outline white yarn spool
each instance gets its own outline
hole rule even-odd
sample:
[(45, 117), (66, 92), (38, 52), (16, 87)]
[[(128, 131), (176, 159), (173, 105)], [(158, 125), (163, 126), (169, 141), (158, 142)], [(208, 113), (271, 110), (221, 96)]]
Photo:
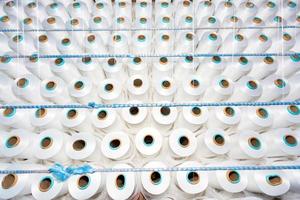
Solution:
[(278, 128), (280, 129), (276, 129), (266, 132), (262, 133), (262, 135), (267, 143), (270, 144), (270, 142), (274, 145), (269, 145), (268, 148), (267, 156), (269, 157), (290, 156), (288, 157), (295, 156), (299, 156), (299, 154), (300, 144), (299, 146), (300, 134), (299, 129), (298, 129), (294, 131), (289, 128)]
[(37, 49), (35, 48), (33, 39), (30, 36), (30, 35), (20, 33), (11, 37), (8, 42), (9, 47), (15, 52), (21, 55), (31, 55), (35, 53)]
[(134, 5), (135, 17), (136, 18), (142, 18), (140, 17), (151, 18), (152, 16), (152, 2), (150, 1), (142, 1), (140, 2), (139, 2)]
[(215, 11), (215, 16), (221, 21), (223, 21), (226, 17), (231, 16), (234, 14), (234, 10), (236, 10), (235, 6), (232, 2), (228, 1), (223, 1), (219, 3)]
[(156, 45), (154, 46), (155, 50), (155, 53), (160, 54), (168, 54), (172, 49), (173, 51), (175, 39), (174, 36), (174, 34), (170, 34), (169, 32), (165, 31), (164, 32), (160, 32), (156, 33), (155, 38), (155, 43)]
[(202, 35), (201, 39), (198, 43), (198, 45), (196, 49), (196, 53), (212, 53), (217, 52), (222, 43), (222, 39), (220, 35), (219, 35), (215, 32), (208, 31), (203, 34), (200, 32)]
[(174, 74), (174, 79), (179, 82), (181, 82), (196, 71), (196, 67), (197, 67), (195, 62), (193, 56), (188, 56), (178, 59), (175, 67)]
[(36, 76), (42, 80), (46, 79), (53, 76), (53, 74), (50, 68), (50, 64), (48, 59), (47, 59), (42, 58), (41, 60), (37, 54), (31, 56), (24, 61), (25, 63), (26, 69)]
[(228, 35), (233, 33), (234, 34), (238, 33), (240, 29), (239, 29), (243, 24), (242, 20), (237, 17), (233, 15), (225, 17), (221, 24), (222, 27), (227, 27), (227, 29), (220, 29), (218, 32), (218, 33), (222, 38), (226, 38)]
[(300, 110), (298, 106), (296, 105), (291, 105), (287, 106), (281, 106), (275, 110), (274, 107), (271, 111), (273, 112), (274, 118), (274, 122), (272, 128), (282, 128), (292, 126), (298, 126), (300, 122)]
[(92, 11), (92, 15), (95, 16), (104, 17), (108, 24), (111, 26), (112, 20), (113, 9), (110, 1), (104, 2), (106, 1), (101, 1), (93, 4)]
[[(2, 33), (0, 33), (0, 49), (1, 47), (0, 51), (1, 55), (5, 54), (7, 52), (11, 51), (11, 50), (6, 41), (7, 41), (7, 36)], [(1, 22), (1, 17), (0, 20)]]
[(248, 44), (249, 44), (245, 50), (244, 52), (251, 53), (264, 53), (270, 48), (272, 44), (271, 37), (268, 35), (266, 35), (263, 33), (259, 35), (253, 35), (250, 39), (249, 37)]
[(155, 82), (163, 77), (172, 77), (173, 73), (174, 63), (173, 63), (174, 61), (170, 58), (165, 57), (162, 57), (155, 59), (153, 64), (152, 75), (152, 80)]
[(134, 33), (131, 43), (133, 45), (131, 51), (133, 54), (148, 55), (150, 54), (152, 49), (151, 40), (152, 39), (150, 33), (146, 32), (140, 32), (135, 34)]
[[(280, 27), (285, 26), (287, 25), (287, 21), (279, 15), (274, 16), (276, 17), (271, 17), (266, 20), (265, 19), (265, 23), (269, 25), (269, 26), (276, 27)], [(275, 31), (271, 29), (265, 29), (263, 32), (270, 38), (279, 38), (279, 35), (281, 35), (281, 32)]]
[[(154, 123), (153, 125), (158, 129), (164, 131), (170, 130), (172, 128), (173, 124), (176, 120), (177, 119), (178, 111), (176, 107), (173, 107), (163, 106), (161, 107), (154, 107), (151, 112)], [(165, 132), (162, 134), (166, 135), (169, 134)]]
[(208, 110), (206, 107), (201, 108), (197, 106), (193, 106), (195, 107), (184, 107), (182, 108), (182, 112), (180, 112), (177, 120), (175, 124), (174, 123), (174, 128), (182, 128), (184, 127), (188, 129), (193, 132), (195, 132), (200, 129), (205, 125), (208, 120), (209, 115)]
[[(202, 99), (202, 101), (209, 102), (217, 101), (221, 101), (229, 98), (232, 94), (234, 90), (234, 84), (231, 80), (224, 76), (216, 76), (211, 82), (211, 83), (206, 90)], [(208, 83), (207, 83), (208, 85), (210, 84)]]
[(90, 17), (90, 13), (88, 9), (87, 4), (83, 1), (79, 1), (81, 0), (74, 2), (70, 4), (69, 5), (67, 8), (68, 13), (70, 14), (71, 18), (79, 18), (83, 16), (84, 16), (83, 20), (87, 23)]
[(282, 17), (285, 19), (287, 19), (291, 17), (296, 15), (298, 11), (299, 2), (295, 1), (287, 1), (283, 2), (278, 13), (282, 14)]
[(134, 75), (128, 78), (126, 85), (128, 93), (128, 96), (129, 100), (138, 100), (144, 102), (146, 102), (149, 98), (149, 96), (150, 84), (147, 76), (143, 75)]
[(290, 56), (284, 57), (282, 62), (285, 64), (281, 65), (278, 65), (278, 70), (277, 68), (276, 74), (284, 77), (287, 78), (293, 75), (300, 70), (299, 65), (300, 58), (299, 54), (295, 54)]
[(141, 75), (146, 76), (148, 75), (148, 62), (146, 62), (144, 58), (139, 57), (135, 57), (127, 63), (128, 68), (128, 72), (129, 76), (137, 75)]
[(40, 21), (41, 22), (45, 19), (46, 19), (48, 15), (46, 14), (45, 9), (45, 8), (41, 3), (37, 2), (32, 2), (28, 3), (24, 8), (24, 12), (25, 10), (26, 15), (30, 17)]
[(279, 7), (278, 6), (277, 2), (271, 1), (266, 1), (266, 3), (265, 1), (261, 7), (259, 7), (258, 13), (255, 15), (260, 18), (264, 21), (270, 18), (273, 18), (276, 14), (278, 10)]
[(98, 96), (101, 98), (104, 103), (123, 103), (124, 101), (124, 95), (122, 90), (122, 85), (118, 80), (114, 79), (105, 79), (99, 83), (99, 85), (97, 89)]
[(244, 111), (242, 115), (241, 121), (239, 124), (237, 128), (237, 130), (247, 130), (262, 131), (267, 129), (271, 127), (273, 123), (274, 117), (272, 112), (266, 108), (260, 107), (253, 107), (249, 108), (244, 108), (243, 111)]
[(210, 112), (210, 115), (207, 123), (207, 127), (210, 128), (219, 128), (224, 130), (235, 127), (240, 123), (241, 119), (241, 111), (239, 108), (233, 107), (217, 107)]
[(51, 31), (47, 32), (54, 37), (56, 41), (59, 41), (64, 38), (69, 36), (69, 33), (66, 31), (53, 31), (56, 29), (65, 29), (65, 24), (63, 20), (59, 17), (57, 16), (50, 16), (42, 22), (42, 25), (44, 29), (47, 29)]
[(175, 80), (169, 77), (163, 77), (157, 80), (158, 81), (153, 82), (154, 86), (153, 99), (156, 101), (172, 101), (176, 92), (177, 88), (177, 86)]
[(42, 22), (39, 21), (35, 18), (31, 18), (30, 17), (23, 19), (23, 21), (21, 23), (22, 29), (23, 27), (24, 31), (29, 31), (26, 33), (32, 37), (34, 41), (38, 40), (38, 36), (39, 34), (38, 32), (34, 32), (30, 30), (42, 29)]
[(255, 29), (240, 29), (239, 32), (240, 34), (245, 35), (246, 38), (250, 38), (256, 35), (258, 35), (262, 34), (262, 30), (265, 30), (260, 27), (266, 26), (265, 25), (265, 23), (261, 18), (257, 17), (253, 17), (251, 18), (247, 18), (249, 19), (245, 21), (246, 26), (257, 27), (257, 29), (253, 28)]
[(197, 75), (189, 75), (183, 80), (181, 85), (179, 85), (174, 101), (177, 102), (192, 101), (196, 101), (200, 99), (203, 95), (204, 94), (207, 87), (207, 84), (203, 81), (202, 83), (202, 79)]
[(258, 99), (261, 96), (262, 92), (262, 86), (259, 81), (256, 80), (251, 77), (247, 76), (245, 76), (240, 79), (240, 80), (236, 82), (234, 91), (232, 95), (228, 100), (230, 102), (241, 102), (254, 101)]
[[(13, 84), (13, 79), (9, 78), (6, 74), (0, 73), (0, 100), (6, 103), (13, 102), (18, 102), (22, 101), (18, 99), (14, 94), (11, 87), (9, 86)], [(8, 88), (7, 86), (8, 84)]]
[(276, 99), (280, 99), (283, 98), (289, 94), (290, 90), (290, 86), (289, 82), (285, 79), (284, 79), (277, 75), (271, 75), (269, 76), (263, 80), (261, 82), (263, 88), (263, 92), (261, 96), (258, 100), (259, 101), (272, 101)]
[(60, 2), (53, 2), (55, 3), (48, 4), (46, 8), (46, 12), (47, 12), (49, 16), (53, 16), (61, 18), (64, 22), (68, 21), (70, 17), (70, 16), (67, 11), (64, 5)]
[(222, 73), (222, 72), (225, 68), (225, 63), (220, 56), (214, 56), (210, 58), (205, 58), (198, 67), (196, 74), (203, 78), (202, 79), (208, 83), (209, 85), (217, 75)]
[(66, 37), (59, 40), (58, 40), (56, 44), (57, 48), (61, 53), (62, 54), (79, 54), (83, 52), (79, 44), (75, 38), (71, 37)]
[(84, 109), (66, 108), (64, 108), (62, 113), (60, 117), (61, 122), (66, 129), (69, 130), (81, 131), (90, 132), (92, 133), (93, 131), (93, 127), (92, 129), (89, 113), (90, 112)]
[(129, 21), (132, 21), (132, 2), (130, 1), (119, 1), (115, 3), (114, 8), (115, 18), (121, 17), (125, 17), (128, 18)]
[(173, 5), (170, 1), (166, 0), (164, 1), (156, 1), (155, 4), (155, 20), (157, 24), (159, 18), (163, 16), (171, 16), (173, 15), (173, 11), (174, 11)]
[[(105, 39), (107, 43), (107, 39), (109, 38), (104, 38), (105, 37), (104, 34), (100, 34), (103, 36), (103, 39), (102, 39), (100, 35), (96, 33), (90, 33), (86, 35), (84, 39), (84, 49), (83, 47), (84, 52), (92, 54), (107, 54), (108, 52), (108, 50), (104, 41), (102, 40), (104, 39)], [(96, 58), (95, 60), (97, 60)]]
[[(24, 128), (27, 130), (33, 130), (33, 127), (30, 122), (29, 118), (30, 112), (26, 112), (25, 110), (13, 108), (5, 108), (2, 113), (1, 111), (0, 120), (1, 118), (0, 124), (6, 127), (19, 128)], [(16, 103), (12, 105), (18, 105)]]
[(36, 129), (41, 130), (47, 129), (50, 128), (62, 129), (63, 128), (62, 125), (59, 120), (59, 113), (54, 109), (39, 108), (35, 110), (34, 110), (29, 117), (30, 117), (30, 121), (31, 123)]
[(89, 56), (84, 56), (86, 57), (79, 58), (76, 60), (75, 61), (77, 68), (81, 75), (86, 77), (87, 78), (95, 85), (100, 81), (105, 79), (105, 76), (103, 70), (100, 68), (99, 67), (100, 63), (98, 59), (97, 58), (93, 58)]
[[(118, 17), (115, 17), (112, 25), (112, 28), (117, 29), (130, 29), (131, 27), (131, 20), (126, 17), (122, 16)], [(130, 31), (126, 31), (118, 32), (120, 31), (115, 31), (114, 33), (113, 31), (114, 35), (118, 35), (116, 34), (121, 33), (128, 41), (129, 43), (131, 38), (131, 33)], [(110, 42), (111, 40), (112, 39), (107, 40)], [(111, 39), (111, 34), (110, 37)]]
[[(106, 18), (101, 16), (95, 15), (89, 20), (89, 28), (92, 29), (109, 29), (111, 27), (109, 23)], [(102, 40), (102, 42), (106, 45), (107, 45), (111, 34), (111, 31), (107, 31), (109, 30), (105, 31), (101, 31), (99, 35), (98, 32), (99, 31), (90, 31), (93, 33), (96, 35), (97, 35), (101, 36)]]
[(40, 103), (44, 102), (44, 100), (41, 95), (39, 88), (41, 83), (39, 79), (35, 76), (31, 74), (27, 74), (23, 76), (16, 78), (14, 84), (12, 85), (13, 91), (16, 96), (25, 100), (32, 103)]
[(128, 54), (129, 52), (129, 39), (132, 37), (127, 37), (126, 35), (122, 33), (117, 33), (119, 34), (113, 34), (110, 39), (109, 42), (109, 47), (110, 51), (114, 53), (115, 54)]
[(252, 68), (248, 75), (249, 76), (254, 78), (260, 80), (272, 74), (277, 71), (279, 64), (276, 58), (271, 57), (267, 56), (268, 57), (260, 57), (252, 59), (253, 64), (252, 67)]
[(242, 77), (250, 72), (253, 66), (253, 62), (246, 57), (235, 57), (237, 58), (228, 59), (225, 61), (229, 64), (227, 64), (225, 69), (222, 73), (222, 75), (229, 78), (234, 81), (236, 81)]
[[(66, 22), (66, 29), (68, 30), (70, 37), (74, 40), (76, 40), (76, 42), (82, 49), (84, 46), (86, 32), (82, 31), (77, 31), (80, 30), (87, 30), (88, 28), (88, 20), (87, 22), (83, 19), (79, 17), (75, 17), (77, 18), (72, 18)], [(72, 5), (77, 4), (77, 2), (76, 2)], [(88, 15), (84, 15), (82, 16), (86, 16)], [(76, 47), (79, 49), (81, 48)], [(83, 14), (82, 12), (81, 14)], [(78, 52), (77, 53), (78, 55)]]
[(224, 53), (231, 54), (241, 53), (247, 48), (248, 44), (247, 38), (243, 35), (238, 33), (238, 34), (231, 33), (226, 37), (224, 42), (219, 50), (220, 53)]
[[(26, 14), (24, 11), (23, 7), (23, 5), (24, 7), (23, 2), (19, 2), (14, 0), (9, 0), (11, 1), (7, 1), (3, 6), (3, 9), (6, 14), (9, 15), (13, 15), (18, 18), (23, 18), (21, 19), (25, 18)], [(25, 4), (26, 6), (26, 2), (24, 2)]]
[(244, 23), (247, 19), (254, 17), (257, 13), (259, 9), (258, 9), (257, 5), (256, 5), (252, 2), (247, 1), (249, 2), (244, 2), (239, 5), (237, 9), (237, 13), (236, 11), (235, 16), (239, 17)]
[(276, 40), (272, 42), (272, 46), (268, 50), (268, 52), (278, 53), (282, 52), (286, 52), (293, 48), (296, 43), (295, 38), (293, 36), (286, 32), (283, 32), (283, 33), (279, 35), (279, 40)]
[(185, 31), (181, 33), (176, 37), (176, 40), (174, 44), (175, 49), (175, 53), (180, 54), (185, 54), (193, 52), (194, 48), (195, 49), (197, 42), (197, 36), (192, 32), (187, 32)]
[(230, 148), (230, 137), (226, 135), (224, 131), (222, 129), (218, 129), (214, 128), (215, 129), (210, 129), (201, 134), (197, 136), (197, 140), (198, 146), (196, 153), (194, 155), (195, 158), (198, 159), (208, 158), (212, 157), (225, 155), (229, 150)]
[(70, 59), (65, 59), (61, 57), (59, 57), (55, 59), (50, 61), (51, 62), (50, 64), (51, 70), (55, 75), (60, 77), (61, 78), (66, 82), (69, 82), (80, 77), (80, 74), (73, 63), (72, 63)]
[[(196, 17), (197, 21), (199, 22), (204, 19), (208, 16), (212, 16), (213, 15), (215, 10), (215, 6), (214, 2), (208, 1), (200, 1), (196, 9), (197, 16)], [(196, 1), (195, 4), (197, 3)]]
[(118, 80), (119, 82), (123, 84), (127, 79), (127, 75), (125, 72), (125, 67), (123, 64), (122, 60), (119, 60), (115, 58), (109, 58), (105, 60), (102, 66), (102, 67), (107, 78), (112, 79)]
[(95, 102), (99, 101), (99, 98), (97, 96), (96, 89), (93, 85), (92, 81), (87, 77), (83, 77), (83, 76), (78, 79), (74, 79), (68, 84), (68, 88), (70, 96), (77, 100), (78, 102), (83, 104), (87, 104), (90, 102)]
[[(218, 19), (215, 17), (211, 15), (210, 15), (206, 17), (205, 17), (200, 20), (199, 18), (198, 22), (198, 26), (196, 27), (202, 27), (209, 28), (211, 32), (216, 32), (218, 31), (218, 27), (220, 27), (220, 23)], [(196, 31), (197, 37), (198, 38), (200, 39), (204, 36), (202, 35), (208, 31), (205, 29), (200, 29)], [(220, 34), (219, 36), (221, 37)]]
[(287, 80), (292, 83), (294, 83), (290, 85), (290, 90), (289, 94), (285, 97), (282, 99), (287, 100), (291, 100), (291, 101), (300, 99), (300, 94), (297, 92), (300, 88), (300, 84), (299, 84), (300, 79), (300, 75), (298, 74), (296, 74)]
[(22, 62), (16, 58), (13, 58), (17, 55), (16, 54), (15, 52), (7, 52), (2, 56), (0, 58), (0, 70), (4, 73), (12, 78), (16, 78), (29, 74), (29, 72), (23, 64)]
[[(19, 28), (19, 25), (18, 18), (12, 15), (5, 15), (0, 18), (0, 25), (1, 29), (14, 29)], [(9, 37), (9, 38), (14, 36), (15, 34), (15, 32), (5, 32), (3, 33)]]
[(47, 34), (41, 33), (43, 34), (39, 34), (37, 38), (37, 43), (35, 43), (36, 50), (37, 49), (38, 49), (40, 54), (41, 54), (48, 55), (46, 54), (53, 55), (58, 55), (59, 53), (59, 51), (57, 49), (55, 44), (56, 42), (55, 38), (51, 37), (52, 36)]

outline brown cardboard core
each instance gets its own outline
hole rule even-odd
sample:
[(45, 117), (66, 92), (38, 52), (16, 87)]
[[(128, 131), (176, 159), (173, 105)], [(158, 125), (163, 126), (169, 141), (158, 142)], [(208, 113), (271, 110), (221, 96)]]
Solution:
[(70, 119), (75, 119), (76, 118), (78, 114), (76, 110), (72, 109), (73, 110), (69, 110), (67, 114), (67, 117)]
[(72, 19), (71, 21), (71, 25), (78, 25), (79, 24), (79, 20), (77, 19)]
[(271, 175), (273, 176), (269, 176), (267, 179), (267, 181), (270, 185), (274, 186), (277, 186), (281, 184), (282, 184), (282, 180), (280, 176), (276, 175)]
[(44, 137), (46, 138), (43, 138), (41, 142), (41, 146), (43, 149), (47, 149), (52, 146), (53, 142), (52, 138), (48, 137)]
[(121, 17), (120, 17), (118, 18), (117, 19), (118, 23), (124, 23), (125, 22), (125, 18)]
[(286, 41), (290, 41), (292, 38), (289, 34), (285, 33), (284, 35), (283, 33), (283, 39)]
[(259, 38), (260, 41), (265, 42), (268, 40), (267, 36), (263, 35), (260, 35)]
[(6, 117), (11, 116), (15, 111), (15, 109), (13, 108), (7, 108), (3, 111), (3, 115)]
[(121, 141), (118, 139), (113, 139), (110, 143), (110, 147), (114, 149), (118, 148), (121, 144)]
[(84, 176), (81, 176), (78, 180), (78, 187), (81, 189), (85, 189), (89, 184), (90, 180), (88, 176), (82, 175)]
[(114, 35), (113, 37), (113, 41), (119, 42), (121, 40), (121, 36), (119, 35)]
[(42, 35), (40, 36), (39, 37), (39, 42), (43, 43), (48, 41), (48, 39), (47, 35)]
[(239, 173), (235, 171), (228, 171), (227, 174), (227, 179), (231, 182), (238, 182), (239, 180)]
[(76, 83), (75, 81), (74, 87), (76, 90), (80, 90), (84, 87), (84, 83), (81, 81), (77, 81)]
[(121, 174), (122, 175), (118, 175), (116, 179), (116, 186), (119, 188), (123, 188), (125, 185), (125, 176)]
[(89, 35), (87, 38), (88, 42), (92, 42), (95, 41), (96, 38), (95, 35)]
[(191, 88), (195, 88), (199, 87), (200, 84), (198, 80), (194, 79), (192, 81), (191, 79), (190, 85), (193, 87)]
[(251, 139), (250, 137), (248, 141), (250, 145), (250, 146), (255, 147), (255, 148), (260, 147), (260, 143), (259, 139), (258, 139), (255, 137), (251, 137)]
[(107, 61), (108, 65), (112, 66), (116, 64), (117, 63), (116, 59), (112, 58), (111, 58)]
[(92, 61), (92, 58), (90, 57), (83, 57), (82, 60), (83, 63), (88, 63)]
[(39, 189), (40, 191), (45, 192), (49, 191), (49, 188), (50, 190), (52, 184), (52, 180), (49, 178), (44, 178), (41, 182), (40, 180)]
[(142, 59), (140, 57), (136, 57), (133, 59), (134, 63), (138, 63), (137, 64), (141, 63)]
[(158, 172), (155, 171), (151, 173), (150, 177), (151, 181), (153, 184), (157, 184), (160, 183), (161, 179), (161, 174)]
[(56, 19), (53, 17), (49, 17), (47, 20), (48, 24), (52, 24), (56, 23)]
[(192, 110), (192, 114), (196, 116), (202, 115), (201, 114), (201, 109), (198, 107), (193, 107)]
[(182, 147), (187, 147), (189, 144), (189, 139), (185, 136), (183, 136), (179, 138), (179, 142)]
[(194, 185), (195, 184), (199, 183), (200, 179), (199, 174), (195, 172), (189, 172), (187, 176), (188, 179), (190, 183)]
[(234, 109), (230, 107), (226, 107), (224, 110), (224, 114), (227, 116), (231, 117), (234, 116), (235, 111), (234, 110)]
[(297, 144), (297, 140), (294, 136), (290, 135), (286, 135), (284, 138), (284, 139), (288, 144), (292, 145), (296, 145)]
[(141, 87), (143, 85), (143, 81), (140, 79), (136, 79), (133, 81), (133, 85), (136, 87)]
[(160, 60), (161, 65), (162, 64), (166, 64), (168, 61), (169, 60), (165, 57), (161, 57)]
[(166, 116), (170, 114), (171, 111), (169, 107), (165, 106), (164, 106), (162, 107), (161, 107), (160, 111), (162, 115)]
[(268, 115), (268, 114), (267, 110), (263, 109), (264, 108), (260, 108), (256, 110), (256, 113), (258, 117), (262, 118), (266, 118)]
[(52, 89), (56, 88), (56, 83), (53, 81), (49, 81), (46, 85), (46, 86), (48, 89)]
[(168, 35), (162, 35), (162, 39), (166, 41), (169, 40), (170, 36)]
[(255, 5), (251, 2), (247, 2), (245, 6), (248, 8), (253, 8), (254, 6)]
[(17, 86), (21, 88), (25, 87), (27, 85), (28, 81), (26, 78), (22, 78), (17, 81)]
[(7, 56), (1, 56), (1, 60), (0, 58), (1, 63), (5, 63), (9, 62), (10, 58)]
[(228, 1), (226, 1), (225, 3), (224, 1), (224, 6), (227, 7), (232, 7), (232, 3)]
[(186, 39), (191, 40), (193, 40), (193, 34), (189, 33), (187, 34), (186, 35)]
[(229, 81), (228, 81), (224, 79), (223, 78), (220, 82), (220, 86), (223, 88), (228, 88), (229, 86)]
[(6, 143), (8, 146), (12, 148), (17, 146), (20, 142), (20, 138), (17, 136), (12, 136), (9, 138), (8, 139)]
[(256, 17), (255, 18), (254, 17), (252, 21), (257, 24), (263, 23), (262, 22), (262, 20), (260, 18)]
[(113, 84), (106, 84), (105, 86), (105, 90), (110, 92), (111, 91), (112, 91), (114, 87)]
[(35, 63), (38, 61), (38, 56), (36, 55), (31, 56), (29, 57), (29, 61)]
[(35, 114), (37, 118), (42, 118), (46, 116), (47, 114), (47, 110), (45, 108), (41, 108), (37, 110), (36, 110)]
[(61, 58), (57, 58), (55, 61), (56, 66), (57, 65), (60, 65), (65, 61)]
[(238, 17), (234, 16), (233, 15), (230, 19), (230, 21), (235, 23), (239, 21)]
[(218, 134), (214, 136), (213, 140), (215, 144), (219, 146), (223, 146), (225, 142), (225, 140), (223, 136)]
[(69, 44), (71, 42), (69, 38), (65, 38), (62, 40), (62, 44)]
[(119, 7), (125, 7), (126, 6), (126, 2), (119, 2)]
[(299, 108), (298, 107), (294, 105), (290, 105), (289, 107), (288, 105), (288, 110), (293, 114), (298, 114), (299, 112)]
[(138, 41), (139, 40), (143, 41), (147, 38), (143, 35), (139, 35), (138, 37)]
[(102, 120), (106, 118), (107, 116), (107, 112), (105, 110), (101, 110), (100, 113), (99, 111), (97, 115), (99, 120)]
[(11, 19), (7, 16), (3, 16), (1, 19), (2, 22), (7, 22)]
[(7, 189), (9, 189), (16, 185), (18, 179), (17, 175), (13, 174), (10, 174), (6, 175), (3, 179), (1, 184), (2, 186), (2, 188)]
[(183, 1), (183, 6), (187, 7), (190, 6), (190, 1)]
[(32, 24), (32, 19), (30, 18), (26, 18), (23, 20), (24, 24), (28, 24), (26, 25), (31, 24)]
[(22, 41), (22, 36), (21, 35), (17, 35), (13, 37), (13, 41), (17, 43), (21, 41)]
[(281, 79), (276, 79), (274, 82), (276, 86), (282, 88), (285, 84), (285, 82)]
[(80, 151), (85, 148), (86, 144), (87, 143), (83, 140), (76, 140), (73, 144), (73, 149), (76, 151)]
[(249, 86), (253, 89), (257, 89), (257, 83), (256, 82), (251, 80), (252, 81), (248, 81)]
[(171, 83), (168, 81), (166, 80), (162, 82), (162, 87), (165, 89), (167, 89), (171, 87)]
[(154, 139), (153, 138), (151, 135), (146, 135), (144, 138), (144, 143), (148, 145), (152, 144)]
[(274, 61), (272, 57), (265, 57), (264, 60), (265, 63), (268, 64), (272, 64)]
[(131, 115), (137, 115), (139, 112), (139, 108), (137, 107), (130, 107), (129, 111)]

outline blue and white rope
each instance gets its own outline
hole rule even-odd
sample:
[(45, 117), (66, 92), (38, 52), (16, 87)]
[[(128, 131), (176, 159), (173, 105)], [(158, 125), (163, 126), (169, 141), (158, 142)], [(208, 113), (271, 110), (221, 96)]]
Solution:
[(55, 109), (71, 108), (78, 109), (87, 109), (110, 108), (118, 108), (141, 107), (146, 107), (150, 108), (157, 107), (209, 107), (238, 107), (261, 106), (273, 106), (296, 105), (300, 105), (300, 101), (276, 101), (272, 102), (209, 102), (187, 103), (131, 103), (117, 104), (119, 103), (113, 104), (98, 104), (94, 102), (90, 102), (90, 103), (86, 105), (84, 104), (67, 104), (63, 105), (53, 104), (28, 105), (27, 104), (21, 105), (0, 105), (0, 109), (14, 108), (15, 109), (36, 109), (40, 108)]
[(0, 170), (0, 174), (32, 174), (51, 173), (57, 180), (62, 181), (66, 181), (70, 177), (74, 175), (90, 174), (95, 173), (100, 173), (123, 172), (140, 172), (163, 171), (173, 172), (184, 171), (225, 171), (227, 170), (246, 171), (281, 170), (300, 170), (300, 165), (282, 165), (274, 166), (270, 165), (262, 166), (249, 165), (241, 166), (213, 166), (205, 167), (207, 166), (199, 167), (178, 167), (156, 168), (92, 168), (90, 165), (86, 164), (82, 166), (73, 166), (65, 167), (62, 165), (57, 163), (51, 167), (47, 170)]
[(211, 53), (197, 54), (193, 53), (175, 54), (50, 54), (42, 54), (36, 55), (38, 54), (30, 55), (2, 55), (2, 56), (10, 58), (29, 58), (33, 56), (35, 56), (39, 58), (51, 59), (52, 58), (81, 58), (85, 57), (98, 58), (131, 58), (140, 57), (157, 58), (166, 57), (170, 58), (174, 58), (192, 56), (196, 58), (199, 57), (211, 57), (215, 56), (224, 57), (270, 57), (274, 56), (274, 57), (278, 56), (282, 57), (291, 56), (299, 56), (300, 52), (293, 52), (291, 53), (237, 53), (233, 54), (219, 53)]
[(77, 29), (0, 29), (0, 32), (46, 32), (44, 31), (51, 32), (62, 32), (66, 31), (73, 32), (120, 32), (124, 31), (128, 32), (133, 31), (177, 31), (198, 30), (205, 30), (226, 29), (283, 29), (296, 29), (300, 28), (300, 26), (287, 25), (285, 26), (250, 26), (230, 27), (197, 27), (193, 28), (193, 27), (189, 28), (185, 27), (163, 28), (115, 28), (97, 28)]

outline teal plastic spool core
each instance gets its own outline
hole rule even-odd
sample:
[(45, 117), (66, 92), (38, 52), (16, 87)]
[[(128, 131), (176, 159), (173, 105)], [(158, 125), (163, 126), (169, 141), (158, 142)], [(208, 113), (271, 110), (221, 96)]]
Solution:
[(6, 108), (5, 110), (4, 108), (3, 115), (6, 117), (11, 117), (15, 115), (16, 111), (16, 109), (14, 108)]
[(220, 56), (213, 56), (212, 59), (213, 62), (219, 64), (217, 63), (221, 63), (221, 61), (222, 61)]
[(53, 143), (53, 139), (52, 138), (47, 136), (48, 137), (44, 137), (41, 141), (40, 143), (40, 147), (43, 149), (47, 149), (51, 147)]
[(274, 82), (275, 85), (279, 88), (284, 88), (286, 85), (285, 81), (282, 79), (276, 79)]
[(98, 16), (97, 16), (93, 18), (93, 21), (98, 24), (102, 22), (102, 18)]
[(266, 180), (268, 184), (270, 184), (272, 186), (277, 186), (282, 184), (282, 180), (281, 177), (275, 174), (274, 175), (270, 175), (266, 176)]
[(208, 22), (213, 24), (216, 23), (216, 18), (214, 17), (209, 17), (208, 20)]
[(23, 36), (21, 35), (17, 35), (13, 37), (13, 41), (17, 43), (20, 42), (24, 41), (23, 40)]
[(251, 80), (247, 82), (247, 87), (252, 90), (258, 89), (257, 88), (258, 86), (256, 82), (252, 80)]
[(20, 142), (20, 138), (17, 136), (13, 136), (9, 137), (6, 141), (6, 143), (5, 143), (7, 148), (13, 148), (17, 146), (18, 146), (18, 145)]
[(209, 34), (208, 38), (213, 41), (216, 41), (218, 37), (217, 35), (218, 34), (213, 33)]
[(291, 55), (290, 57), (293, 62), (299, 62), (300, 60), (300, 55), (298, 54), (294, 54), (296, 55)]
[(245, 57), (240, 57), (239, 59), (239, 63), (243, 65), (247, 65), (248, 63), (248, 59)]
[(55, 61), (55, 65), (60, 66), (64, 65), (65, 62), (63, 58), (57, 58)]
[(216, 144), (218, 146), (223, 146), (225, 143), (225, 137), (224, 139), (223, 135), (219, 134), (215, 134), (217, 135), (214, 135), (213, 140), (214, 144)]
[(96, 6), (98, 9), (103, 9), (104, 8), (104, 4), (100, 2), (101, 3), (97, 3)]
[(58, 4), (56, 3), (52, 3), (51, 5), (50, 3), (50, 8), (53, 9), (54, 9), (58, 8)]
[(8, 63), (13, 59), (9, 56), (7, 55), (1, 56), (1, 60), (0, 58), (1, 63)]
[(257, 116), (260, 118), (264, 119), (268, 118), (269, 114), (267, 110), (263, 108), (258, 108), (256, 111)]
[(80, 8), (80, 6), (81, 6), (79, 2), (75, 2), (74, 4), (73, 2), (73, 8), (77, 8), (75, 9)]
[(60, 42), (65, 46), (69, 46), (71, 44), (71, 40), (69, 38), (65, 38)]
[(266, 5), (266, 6), (270, 8), (274, 8), (276, 5), (274, 2), (270, 1), (268, 1)]
[(81, 81), (76, 81), (74, 85), (74, 87), (76, 90), (80, 90), (84, 88), (84, 83)]
[(169, 3), (167, 2), (162, 2), (161, 5), (162, 8), (167, 8), (169, 5)]
[(300, 110), (298, 106), (294, 105), (289, 105), (287, 108), (288, 112), (293, 115), (299, 115), (300, 114)]
[(88, 56), (86, 56), (82, 58), (82, 62), (85, 64), (90, 64), (92, 62), (92, 58)]

